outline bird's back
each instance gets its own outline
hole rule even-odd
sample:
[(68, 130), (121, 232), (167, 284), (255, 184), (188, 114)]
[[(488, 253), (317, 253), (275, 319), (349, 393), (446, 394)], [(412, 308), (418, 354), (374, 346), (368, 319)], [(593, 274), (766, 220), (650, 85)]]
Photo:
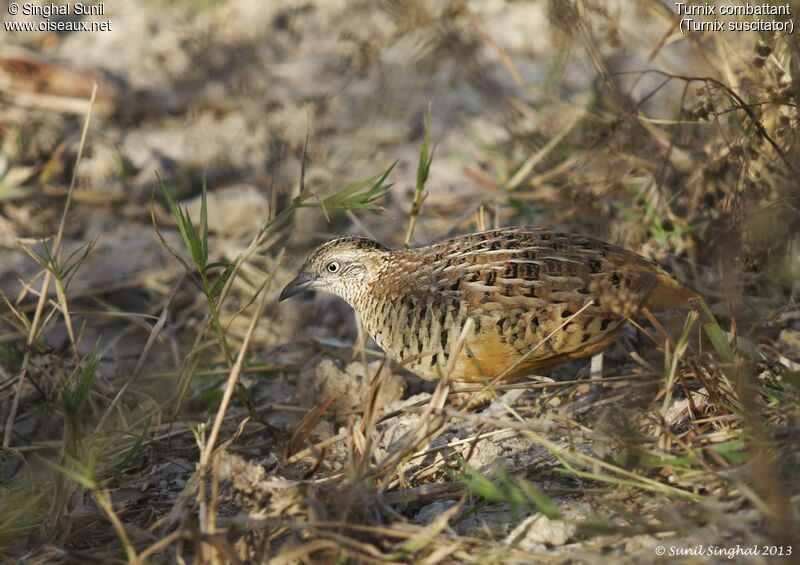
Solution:
[(544, 229), (508, 228), (453, 238), (419, 249), (389, 252), (383, 275), (356, 307), (368, 332), (385, 351), (424, 378), (440, 378), (468, 319), (472, 319), (473, 327), (459, 353), (452, 376), (458, 380), (477, 381), (501, 375), (505, 378), (554, 365), (569, 359), (591, 355), (605, 348), (615, 337), (625, 319), (636, 315), (644, 305), (654, 310), (681, 306), (694, 294), (653, 263), (632, 252), (586, 236), (556, 232)]

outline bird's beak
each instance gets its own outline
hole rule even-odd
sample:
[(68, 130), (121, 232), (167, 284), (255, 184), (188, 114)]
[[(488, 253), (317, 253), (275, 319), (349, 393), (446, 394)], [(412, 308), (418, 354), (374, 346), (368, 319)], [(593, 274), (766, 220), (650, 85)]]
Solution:
[(282, 301), (310, 289), (315, 281), (315, 279), (309, 275), (304, 273), (301, 273), (286, 285), (286, 286), (282, 291), (279, 297), (279, 301)]

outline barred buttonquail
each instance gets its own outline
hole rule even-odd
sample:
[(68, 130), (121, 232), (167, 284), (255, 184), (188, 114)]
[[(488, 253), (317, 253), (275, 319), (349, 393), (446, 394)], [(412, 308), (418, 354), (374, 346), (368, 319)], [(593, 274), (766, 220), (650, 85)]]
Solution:
[[(453, 350), (459, 350), (450, 378), (465, 381), (512, 377), (600, 352), (616, 338), (626, 318), (635, 316), (644, 305), (652, 310), (681, 307), (695, 294), (652, 262), (632, 252), (586, 236), (539, 229), (515, 227), (457, 237), (413, 250), (391, 250), (374, 241), (359, 237), (341, 237), (319, 246), (306, 261), (299, 275), (282, 290), (280, 301), (306, 290), (323, 290), (341, 297), (355, 309), (369, 335), (394, 360), (407, 363), (408, 368), (426, 380), (442, 377)], [(471, 318), (474, 325), (459, 349), (455, 346), (466, 323)]]

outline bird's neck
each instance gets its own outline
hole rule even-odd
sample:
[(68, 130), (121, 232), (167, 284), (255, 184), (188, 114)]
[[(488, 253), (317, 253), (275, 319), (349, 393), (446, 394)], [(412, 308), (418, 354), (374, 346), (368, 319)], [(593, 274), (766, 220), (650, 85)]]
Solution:
[(411, 296), (421, 297), (429, 292), (431, 268), (413, 251), (396, 250), (384, 252), (380, 262), (370, 278), (359, 285), (350, 297), (343, 297), (354, 309), (364, 323), (369, 334), (378, 341), (376, 334), (378, 327), (372, 327), (371, 320), (382, 320), (382, 324), (390, 319), (393, 311), (398, 308), (404, 298)]
[(432, 270), (431, 265), (427, 264), (416, 250), (394, 250), (386, 253), (380, 267), (368, 285), (368, 291), (371, 296), (378, 297), (401, 298), (410, 294), (422, 294), (429, 285), (430, 274)]

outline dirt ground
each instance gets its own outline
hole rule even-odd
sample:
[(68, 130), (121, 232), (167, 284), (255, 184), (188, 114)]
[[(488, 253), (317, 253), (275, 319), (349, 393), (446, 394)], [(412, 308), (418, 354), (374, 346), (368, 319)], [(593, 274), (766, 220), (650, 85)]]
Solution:
[[(54, 16), (3, 13), (7, 22), (109, 22), (110, 31), (7, 31), (0, 41), (0, 346), (0, 556), (15, 562), (526, 563), (791, 563), (799, 552), (800, 390), (800, 211), (798, 125), (800, 35), (778, 31), (685, 32), (675, 4), (656, 0), (461, 0), (189, 1), (105, 1), (99, 15)], [(590, 379), (589, 360), (577, 361), (506, 386), (427, 383), (387, 360), (371, 340), (362, 343), (353, 310), (334, 296), (309, 294), (278, 304), (277, 296), (316, 244), (340, 234), (366, 235), (394, 248), (403, 246), (413, 216), (412, 246), (494, 226), (531, 225), (589, 234), (648, 256), (699, 291), (707, 305), (636, 319), (603, 357), (602, 380)], [(696, 16), (703, 21), (789, 23), (800, 10), (794, 1), (788, 15)], [(420, 151), (427, 134), (434, 150), (428, 179), (417, 192)], [(383, 188), (342, 191), (393, 166)], [(463, 409), (460, 401), (479, 392), (482, 399)]]

